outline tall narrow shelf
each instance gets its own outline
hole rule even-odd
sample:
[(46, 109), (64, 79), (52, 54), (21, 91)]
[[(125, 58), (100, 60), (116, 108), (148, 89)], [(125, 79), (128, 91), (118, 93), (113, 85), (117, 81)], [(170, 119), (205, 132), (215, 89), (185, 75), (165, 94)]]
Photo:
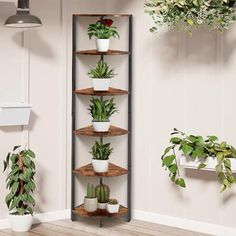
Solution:
[[(100, 219), (100, 226), (102, 226), (102, 218), (109, 218), (126, 217), (127, 222), (131, 220), (131, 176), (132, 158), (131, 154), (132, 136), (132, 15), (124, 14), (73, 14), (73, 49), (72, 72), (72, 88), (73, 92), (72, 99), (72, 161), (71, 170), (72, 174), (71, 189), (71, 220), (75, 220), (79, 217), (88, 217)], [(92, 177), (99, 178), (102, 184), (102, 178), (113, 178), (127, 174), (127, 206), (121, 206), (119, 212), (116, 214), (110, 214), (106, 211), (102, 210), (98, 210), (93, 213), (89, 213), (84, 210), (83, 204), (77, 205), (75, 197), (75, 180), (76, 176), (81, 177)], [(129, 29), (129, 46), (128, 51), (117, 50), (111, 49), (107, 52), (99, 52), (93, 49), (83, 50), (77, 50), (77, 25), (80, 17), (90, 17), (101, 18), (105, 17), (116, 18), (125, 17), (128, 19)], [(109, 91), (103, 92), (97, 92), (92, 89), (94, 88), (82, 88), (84, 89), (77, 88), (76, 83), (78, 81), (77, 72), (77, 58), (81, 56), (101, 56), (102, 60), (106, 56), (128, 56), (128, 91), (117, 88), (110, 88)], [(76, 109), (76, 96), (97, 96), (101, 97), (110, 96), (122, 96), (128, 96), (128, 130), (123, 129), (115, 126), (111, 126), (108, 132), (104, 133), (94, 132), (92, 126), (78, 128), (78, 123), (76, 119), (77, 110)], [(104, 137), (111, 137), (122, 136), (124, 135), (128, 135), (128, 154), (127, 152), (128, 163), (127, 168), (120, 167), (113, 163), (110, 163), (108, 172), (100, 174), (94, 172), (91, 164), (79, 167), (76, 166), (76, 136), (80, 137), (83, 136), (96, 137), (101, 139), (102, 141)]]

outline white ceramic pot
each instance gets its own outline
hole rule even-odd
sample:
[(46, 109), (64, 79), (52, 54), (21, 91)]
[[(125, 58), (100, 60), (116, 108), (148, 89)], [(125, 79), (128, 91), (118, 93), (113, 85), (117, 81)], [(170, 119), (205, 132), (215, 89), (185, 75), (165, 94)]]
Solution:
[(95, 132), (108, 132), (110, 127), (111, 123), (110, 121), (106, 122), (94, 122), (93, 120), (92, 125)]
[(109, 165), (109, 160), (99, 160), (93, 159), (92, 161), (92, 165), (95, 172), (98, 173), (104, 173), (108, 171)]
[(107, 203), (107, 211), (112, 214), (120, 212), (119, 211), (119, 204), (114, 205), (112, 204)]
[(93, 87), (94, 91), (108, 91), (110, 86), (111, 80), (110, 78), (106, 79), (108, 78), (96, 78), (92, 79), (93, 81)]
[(33, 216), (29, 214), (25, 215), (13, 215), (9, 214), (8, 217), (11, 227), (12, 230), (16, 232), (26, 232), (30, 230), (33, 222)]
[(96, 211), (98, 206), (98, 202), (97, 198), (86, 198), (85, 196), (84, 201), (84, 209), (88, 212), (94, 212)]
[(110, 39), (96, 39), (96, 43), (97, 51), (102, 52), (107, 52), (109, 48)]
[(106, 210), (107, 208), (107, 203), (98, 203), (98, 209)]

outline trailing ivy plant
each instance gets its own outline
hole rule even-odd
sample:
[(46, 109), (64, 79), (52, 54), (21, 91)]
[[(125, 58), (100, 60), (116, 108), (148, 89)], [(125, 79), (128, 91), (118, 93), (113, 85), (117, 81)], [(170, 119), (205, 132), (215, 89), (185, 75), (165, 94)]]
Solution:
[(186, 30), (191, 33), (193, 29), (201, 25), (206, 25), (211, 29), (215, 29), (219, 31), (222, 31), (228, 28), (231, 23), (235, 22), (236, 19), (234, 6), (236, 2), (236, 0), (146, 0), (145, 7), (145, 12), (151, 15), (156, 25), (149, 30), (156, 33), (157, 27), (161, 26), (176, 27), (180, 30)]
[(215, 169), (217, 177), (222, 186), (221, 191), (222, 193), (226, 188), (230, 188), (236, 181), (232, 173), (231, 164), (231, 159), (236, 158), (236, 149), (232, 146), (224, 142), (218, 142), (218, 138), (215, 136), (208, 136), (204, 139), (202, 136), (188, 135), (174, 128), (174, 132), (171, 135), (170, 143), (171, 145), (166, 148), (162, 157), (162, 162), (163, 166), (169, 171), (169, 176), (171, 180), (176, 184), (182, 187), (186, 188), (185, 180), (181, 176), (177, 158), (177, 151), (181, 152), (185, 156), (190, 157), (193, 161), (197, 160), (199, 162), (198, 169), (203, 169), (206, 167), (206, 163), (209, 158), (216, 158), (217, 162)]
[(22, 215), (33, 214), (33, 208), (35, 205), (35, 201), (32, 195), (35, 189), (34, 174), (35, 176), (35, 165), (34, 160), (35, 156), (34, 152), (29, 149), (25, 150), (21, 150), (19, 145), (13, 148), (13, 152), (9, 152), (4, 163), (4, 172), (9, 168), (9, 172), (6, 179), (6, 186), (9, 191), (5, 199), (5, 201), (10, 212), (10, 214), (18, 215)]

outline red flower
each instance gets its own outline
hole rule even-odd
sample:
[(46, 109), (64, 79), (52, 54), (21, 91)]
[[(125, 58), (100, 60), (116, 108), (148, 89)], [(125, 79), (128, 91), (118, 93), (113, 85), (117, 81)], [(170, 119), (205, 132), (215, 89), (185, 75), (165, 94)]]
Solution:
[(113, 22), (113, 20), (109, 19), (102, 19), (97, 22), (99, 22), (107, 26), (108, 27), (112, 26)]

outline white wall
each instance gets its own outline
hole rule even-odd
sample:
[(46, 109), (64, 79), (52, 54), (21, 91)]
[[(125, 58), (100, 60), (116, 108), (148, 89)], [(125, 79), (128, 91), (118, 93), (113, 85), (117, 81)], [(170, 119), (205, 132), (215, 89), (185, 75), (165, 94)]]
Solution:
[[(234, 108), (234, 88), (236, 84), (234, 77), (234, 63), (236, 59), (234, 50), (235, 36), (234, 27), (223, 35), (200, 29), (190, 37), (183, 33), (165, 32), (155, 35), (150, 34), (148, 29), (152, 24), (151, 18), (143, 12), (143, 1), (109, 0), (69, 0), (60, 1), (52, 0), (49, 5), (46, 0), (38, 1), (34, 0), (32, 4), (32, 11), (43, 19), (44, 24), (43, 28), (27, 33), (30, 42), (29, 87), (29, 99), (33, 106), (34, 114), (29, 134), (29, 143), (31, 148), (35, 150), (38, 156), (38, 184), (37, 199), (40, 211), (44, 212), (63, 209), (69, 207), (70, 157), (70, 133), (71, 39), (71, 13), (107, 12), (130, 13), (134, 14), (134, 79), (133, 182), (133, 208), (137, 210), (184, 218), (232, 227), (235, 227), (233, 214), (236, 207), (234, 200), (236, 192), (236, 187), (222, 194), (219, 193), (219, 186), (213, 173), (194, 171), (186, 171), (187, 189), (183, 190), (177, 188), (170, 183), (167, 173), (162, 169), (160, 157), (164, 149), (168, 144), (169, 134), (174, 127), (190, 132), (203, 135), (214, 134), (236, 146), (236, 134), (234, 126), (236, 115)], [(1, 101), (13, 101), (25, 98), (25, 91), (23, 87), (22, 66), (22, 33), (1, 27), (1, 73)], [(2, 142), (0, 154), (2, 158), (12, 146), (22, 141), (22, 131), (15, 128), (8, 129), (4, 128), (0, 132)], [(0, 17), (1, 23), (13, 11), (13, 7), (5, 4), (0, 6)], [(4, 175), (0, 172), (0, 198), (4, 197)], [(5, 218), (7, 211), (2, 200), (0, 204), (0, 218)], [(81, 118), (88, 119), (86, 114)], [(27, 136), (24, 131), (23, 140)]]

